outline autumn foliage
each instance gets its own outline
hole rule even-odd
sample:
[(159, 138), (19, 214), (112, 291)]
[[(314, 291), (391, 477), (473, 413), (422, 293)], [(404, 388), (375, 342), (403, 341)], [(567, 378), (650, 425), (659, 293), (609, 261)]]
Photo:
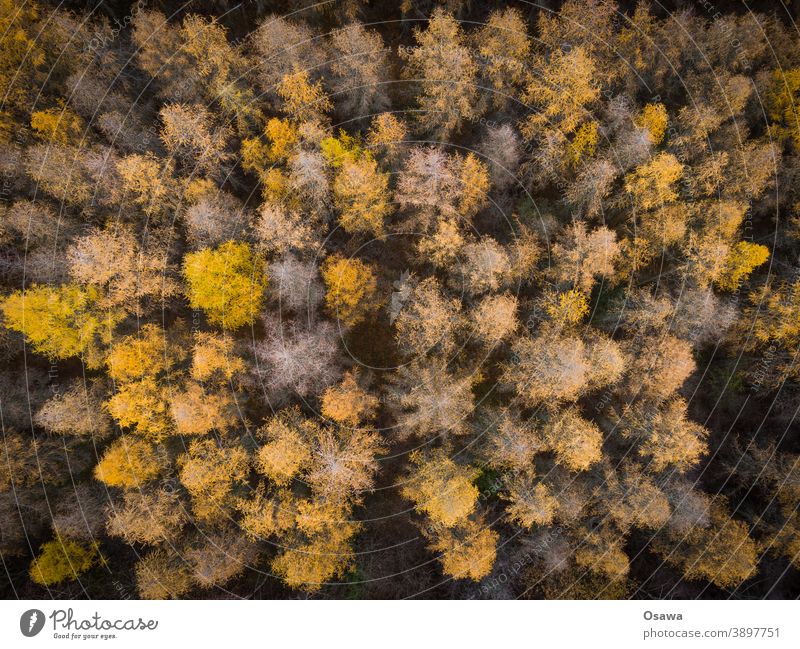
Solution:
[(800, 336), (800, 41), (787, 13), (756, 1), (746, 13), (721, 6), (715, 16), (696, 5), (582, 0), (544, 3), (448, 2), (193, 3), (178, 9), (169, 2), (91, 12), (75, 2), (0, 0), (0, 557), (6, 573), (1, 593), (18, 598), (120, 598), (119, 585), (142, 598), (798, 598), (800, 540), (797, 410)]

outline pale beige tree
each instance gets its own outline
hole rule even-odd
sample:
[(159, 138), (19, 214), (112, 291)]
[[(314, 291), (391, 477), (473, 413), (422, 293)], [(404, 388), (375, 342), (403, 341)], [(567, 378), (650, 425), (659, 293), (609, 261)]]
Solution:
[(423, 129), (434, 133), (440, 138), (444, 138), (461, 127), (464, 121), (477, 116), (476, 105), (478, 67), (467, 43), (467, 39), (459, 23), (452, 15), (437, 7), (432, 13), (426, 29), (416, 29), (414, 35), (416, 46), (400, 52), (407, 64), (404, 73), (407, 77), (416, 80), (420, 86), (420, 92), (417, 98), (419, 109), (416, 118)]

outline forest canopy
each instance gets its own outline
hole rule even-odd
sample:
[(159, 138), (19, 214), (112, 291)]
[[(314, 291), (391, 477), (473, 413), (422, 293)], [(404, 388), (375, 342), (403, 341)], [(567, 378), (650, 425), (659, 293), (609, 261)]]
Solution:
[(0, 0), (0, 551), (2, 596), (30, 598), (545, 598), (797, 598), (800, 594), (800, 443), (795, 420), (800, 389), (800, 40), (784, 3), (723, 4), (571, 0), (536, 3), (445, 1), (290, 3), (56, 3)]

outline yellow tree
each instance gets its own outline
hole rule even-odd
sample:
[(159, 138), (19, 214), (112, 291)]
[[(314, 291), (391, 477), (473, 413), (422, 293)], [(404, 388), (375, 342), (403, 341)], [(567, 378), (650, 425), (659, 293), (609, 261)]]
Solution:
[(354, 427), (374, 417), (378, 406), (378, 399), (360, 386), (357, 372), (348, 372), (338, 385), (328, 387), (323, 394), (321, 400), (321, 414), (339, 424)]
[(321, 272), (326, 289), (325, 302), (330, 313), (348, 327), (358, 324), (372, 311), (378, 307), (376, 300), (377, 294), (377, 279), (372, 268), (357, 258), (347, 258), (335, 255), (325, 260)]
[(712, 502), (710, 526), (706, 527), (696, 526), (690, 532), (670, 534), (668, 530), (657, 536), (653, 544), (653, 549), (669, 563), (681, 568), (687, 579), (706, 579), (721, 588), (732, 588), (739, 585), (757, 572), (758, 550), (756, 543), (750, 538), (747, 525), (729, 515), (724, 501), (721, 497)]
[(25, 335), (35, 352), (43, 354), (52, 359), (64, 359), (74, 356), (82, 356), (89, 367), (95, 367), (101, 362), (100, 347), (110, 341), (112, 330), (119, 316), (113, 312), (100, 310), (101, 293), (95, 288), (68, 284), (57, 287), (32, 285), (28, 290), (14, 292), (0, 302), (0, 308), (5, 318), (5, 326)]
[(4, 97), (3, 105), (13, 110), (27, 113), (33, 103), (33, 98), (40, 88), (43, 76), (39, 68), (44, 64), (46, 57), (45, 43), (40, 38), (42, 30), (39, 24), (39, 8), (36, 3), (13, 0), (4, 0), (0, 5), (0, 31), (4, 36), (0, 41), (0, 96)]
[(42, 545), (40, 553), (32, 562), (29, 569), (29, 575), (33, 582), (46, 587), (60, 583), (64, 581), (76, 579), (82, 574), (97, 564), (99, 557), (95, 547), (87, 548), (69, 539), (57, 538)]
[(457, 579), (470, 579), (477, 582), (490, 573), (496, 557), (499, 534), (489, 528), (485, 522), (478, 517), (478, 520), (468, 519), (458, 526), (452, 527), (436, 526), (425, 534), (430, 542), (428, 548), (432, 551), (440, 554), (439, 558), (444, 573)]
[(117, 389), (105, 406), (122, 427), (129, 427), (153, 440), (159, 440), (173, 432), (175, 424), (170, 414), (169, 403), (169, 376), (175, 365), (184, 359), (185, 355), (179, 345), (174, 344), (158, 325), (144, 325), (138, 333), (124, 338), (114, 344), (106, 360), (109, 376), (115, 381)]
[(413, 452), (410, 457), (412, 467), (408, 482), (402, 489), (403, 496), (413, 502), (417, 511), (426, 515), (436, 524), (446, 527), (452, 527), (468, 518), (475, 510), (478, 502), (479, 494), (477, 487), (473, 484), (481, 471), (470, 466), (458, 464), (443, 451), (439, 450), (426, 456), (418, 451)]
[(679, 197), (674, 184), (683, 176), (684, 167), (672, 153), (659, 153), (650, 161), (638, 167), (625, 177), (625, 189), (630, 195), (635, 205), (644, 210), (652, 209), (673, 201)]
[(498, 109), (502, 109), (511, 97), (516, 97), (525, 79), (525, 73), (531, 48), (531, 40), (527, 32), (527, 25), (520, 11), (514, 7), (492, 11), (483, 27), (472, 34), (472, 38), (481, 57), (481, 72), (494, 92), (491, 103)]
[(34, 111), (31, 116), (31, 127), (36, 135), (43, 141), (52, 145), (65, 145), (78, 142), (83, 128), (83, 121), (69, 108), (63, 105), (58, 108), (53, 108), (41, 111)]
[(800, 150), (800, 111), (798, 111), (798, 102), (800, 102), (800, 67), (787, 70), (777, 69), (772, 72), (771, 84), (766, 101), (768, 113), (774, 131), (778, 136), (790, 138), (796, 149)]
[(298, 409), (282, 411), (267, 421), (258, 431), (257, 435), (265, 441), (256, 454), (256, 469), (276, 485), (283, 486), (289, 484), (293, 478), (309, 467), (312, 459), (311, 450), (306, 429), (308, 422), (303, 419)]
[(246, 451), (238, 446), (220, 446), (214, 439), (196, 439), (190, 444), (186, 453), (179, 457), (178, 462), (180, 480), (192, 497), (192, 509), (196, 518), (200, 521), (215, 523), (223, 522), (230, 517), (230, 511), (235, 503), (233, 489), (247, 477), (249, 466), (249, 459)]
[(158, 477), (163, 469), (162, 460), (157, 449), (150, 442), (125, 435), (115, 441), (106, 451), (100, 461), (95, 467), (94, 474), (97, 479), (112, 487), (131, 488), (140, 488), (148, 482)]
[(299, 122), (314, 120), (324, 121), (326, 114), (332, 109), (333, 105), (324, 90), (320, 81), (312, 81), (307, 70), (298, 70), (283, 77), (277, 87), (277, 93), (283, 101), (282, 110), (292, 119)]
[(534, 72), (530, 74), (522, 100), (536, 111), (521, 123), (521, 131), (530, 139), (538, 135), (546, 127), (556, 128), (564, 135), (572, 134), (589, 117), (588, 108), (600, 97), (600, 87), (597, 82), (596, 66), (592, 56), (582, 47), (575, 47), (567, 51), (560, 49), (554, 52), (547, 60), (541, 59), (537, 61)]
[(183, 273), (188, 285), (187, 293), (191, 307), (205, 311), (211, 323), (232, 330), (253, 322), (261, 309), (267, 284), (267, 278), (264, 261), (261, 256), (253, 252), (247, 243), (230, 241), (212, 249), (205, 249), (185, 255)]
[(738, 241), (731, 249), (725, 262), (725, 267), (717, 283), (722, 290), (733, 291), (737, 289), (740, 283), (748, 278), (754, 269), (766, 262), (769, 257), (769, 250), (766, 246), (746, 241)]
[(366, 233), (378, 237), (384, 235), (384, 219), (390, 212), (388, 185), (388, 175), (380, 171), (374, 159), (368, 154), (356, 160), (345, 159), (334, 180), (333, 187), (334, 200), (339, 213), (339, 223), (347, 233)]

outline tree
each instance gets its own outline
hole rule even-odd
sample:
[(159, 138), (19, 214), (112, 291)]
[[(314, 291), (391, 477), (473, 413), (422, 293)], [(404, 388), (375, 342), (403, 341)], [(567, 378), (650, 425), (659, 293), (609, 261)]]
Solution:
[(439, 361), (402, 365), (391, 378), (387, 390), (389, 405), (397, 422), (397, 435), (400, 440), (412, 436), (436, 436), (461, 435), (469, 433), (467, 421), (474, 407), (472, 388), (478, 377), (461, 373), (452, 375)]
[(473, 467), (460, 465), (455, 462), (442, 451), (438, 451), (427, 456), (415, 450), (410, 457), (412, 468), (408, 481), (402, 489), (403, 496), (413, 502), (417, 511), (430, 517), (435, 525), (451, 528), (467, 519), (477, 506), (479, 493), (473, 482), (479, 476), (479, 471)]
[(454, 283), (472, 295), (478, 295), (490, 291), (495, 291), (501, 288), (512, 275), (512, 269), (511, 260), (505, 248), (491, 237), (485, 236), (479, 240), (465, 244), (462, 250), (462, 259), (455, 276), (459, 277)]
[(384, 43), (379, 33), (365, 29), (363, 25), (357, 22), (353, 22), (331, 33), (332, 57), (330, 66), (333, 91), (339, 113), (347, 117), (365, 115), (386, 110), (389, 104), (386, 73), (389, 67)]
[(7, 430), (3, 436), (3, 441), (0, 447), (0, 492), (38, 485), (55, 484), (63, 484), (70, 475), (70, 471), (77, 472), (87, 468), (87, 458), (80, 453), (80, 447), (72, 440), (63, 440), (49, 439), (45, 436), (34, 437), (22, 435), (13, 430)]
[(140, 488), (160, 475), (163, 468), (162, 460), (157, 449), (149, 442), (126, 435), (119, 438), (108, 447), (100, 461), (95, 467), (94, 474), (97, 479), (112, 487), (119, 487), (127, 489)]
[(439, 527), (427, 534), (431, 542), (428, 547), (432, 552), (441, 553), (439, 557), (444, 573), (457, 579), (470, 579), (477, 582), (489, 574), (494, 564), (497, 552), (496, 547), (500, 536), (483, 522), (469, 519), (464, 524), (454, 527)]
[(190, 369), (190, 375), (195, 381), (217, 384), (227, 384), (235, 377), (245, 371), (246, 367), (244, 360), (235, 354), (233, 339), (226, 336), (205, 332), (196, 332), (192, 352), (192, 363)]
[(430, 231), (436, 223), (439, 214), (458, 218), (457, 204), (460, 194), (459, 172), (454, 157), (448, 155), (440, 149), (432, 147), (415, 147), (411, 151), (398, 177), (396, 197), (399, 207), (409, 213), (409, 226), (417, 231)]
[(149, 437), (154, 441), (158, 441), (171, 431), (173, 423), (168, 417), (165, 387), (153, 377), (140, 378), (136, 376), (121, 381), (117, 390), (103, 406), (122, 427), (131, 427), (137, 432)]
[(670, 335), (663, 335), (643, 337), (637, 340), (625, 342), (625, 350), (629, 359), (626, 383), (628, 395), (658, 402), (665, 399), (678, 389), (695, 370), (696, 366), (692, 353), (691, 345)]
[(487, 196), (490, 185), (489, 171), (486, 165), (475, 154), (470, 152), (461, 161), (461, 167), (459, 176), (460, 194), (458, 205), (458, 210), (461, 216), (469, 218), (476, 214), (487, 202)]
[(722, 276), (717, 283), (724, 290), (736, 291), (741, 281), (746, 280), (754, 269), (766, 262), (769, 257), (769, 250), (766, 246), (745, 241), (739, 241), (733, 247), (729, 253)]
[(483, 27), (471, 35), (480, 56), (481, 76), (486, 79), (485, 85), (492, 88), (491, 104), (496, 108), (501, 109), (507, 105), (509, 98), (517, 98), (525, 78), (525, 71), (531, 48), (531, 41), (527, 33), (527, 26), (519, 10), (512, 8), (492, 11)]
[(131, 229), (123, 227), (103, 230), (96, 229), (77, 239), (67, 251), (70, 274), (75, 281), (86, 286), (95, 287), (101, 291), (99, 299), (103, 306), (110, 309), (121, 309), (138, 314), (154, 303), (161, 302), (179, 292), (178, 284), (170, 275), (170, 266), (166, 250), (154, 242), (137, 240)]
[(348, 501), (358, 503), (362, 501), (364, 492), (372, 488), (378, 465), (376, 456), (385, 451), (379, 434), (374, 431), (361, 428), (346, 429), (321, 426), (315, 422), (307, 428), (312, 446), (312, 461), (307, 473), (307, 481), (316, 495), (330, 502)]
[(244, 228), (247, 216), (241, 202), (234, 196), (226, 192), (218, 192), (214, 194), (204, 195), (186, 209), (184, 217), (187, 228), (189, 240), (193, 248), (213, 247), (237, 238)]
[(189, 383), (185, 388), (171, 395), (170, 400), (170, 414), (175, 424), (175, 432), (180, 435), (204, 435), (213, 431), (226, 432), (234, 426), (237, 420), (237, 414), (236, 405), (232, 396), (223, 389), (217, 390), (208, 390), (196, 383)]
[(259, 246), (266, 252), (274, 252), (282, 254), (292, 251), (300, 253), (317, 251), (321, 245), (321, 241), (315, 231), (313, 222), (303, 216), (298, 212), (281, 205), (266, 201), (261, 208), (255, 226), (255, 234), (259, 242)]
[(766, 100), (768, 115), (773, 125), (772, 127), (775, 133), (781, 136), (790, 138), (796, 149), (800, 150), (800, 126), (798, 126), (798, 116), (797, 105), (800, 100), (800, 67), (789, 70), (776, 69), (772, 73), (772, 83)]
[(417, 245), (417, 249), (422, 259), (428, 261), (438, 268), (451, 268), (463, 251), (467, 241), (466, 237), (455, 220), (450, 218), (440, 218), (434, 233), (421, 237)]
[(572, 285), (585, 293), (590, 292), (596, 276), (611, 278), (614, 273), (614, 265), (620, 254), (620, 245), (617, 241), (615, 233), (607, 227), (601, 226), (589, 232), (584, 222), (576, 221), (565, 230), (562, 241), (553, 245), (552, 256), (554, 264), (550, 271), (556, 281)]
[(621, 580), (627, 576), (630, 570), (630, 561), (621, 544), (620, 538), (614, 529), (605, 528), (598, 532), (588, 533), (580, 548), (575, 551), (575, 559), (576, 565), (583, 569), (587, 569), (612, 581)]
[(328, 57), (321, 39), (315, 37), (311, 29), (302, 22), (272, 14), (265, 17), (259, 26), (250, 37), (256, 56), (256, 77), (263, 90), (270, 96), (275, 96), (275, 90), (279, 82), (288, 74), (297, 70), (308, 70), (316, 77), (323, 74)]
[(483, 445), (481, 456), (492, 468), (519, 473), (531, 468), (537, 454), (545, 451), (547, 447), (537, 422), (529, 418), (523, 420), (515, 408), (508, 408), (500, 412), (491, 409), (481, 414), (476, 429), (481, 434)]
[(179, 457), (178, 462), (180, 480), (192, 497), (192, 510), (197, 520), (212, 523), (225, 521), (229, 516), (229, 510), (234, 506), (234, 488), (248, 476), (249, 460), (246, 450), (237, 446), (227, 447), (218, 445), (214, 439), (197, 439), (191, 442), (186, 453)]
[(421, 89), (417, 97), (419, 109), (416, 117), (422, 129), (433, 132), (438, 139), (445, 139), (450, 134), (460, 129), (464, 121), (478, 116), (476, 105), (478, 67), (467, 45), (466, 37), (457, 20), (441, 8), (436, 8), (431, 15), (426, 30), (415, 29), (414, 36), (417, 46), (400, 52), (407, 63), (404, 73), (406, 77), (417, 81)]
[(321, 414), (326, 417), (341, 425), (355, 427), (374, 418), (378, 405), (378, 399), (360, 386), (358, 373), (354, 372), (348, 372), (337, 386), (328, 387), (322, 395), (321, 400)]
[(617, 527), (624, 533), (632, 528), (659, 530), (665, 526), (671, 517), (671, 507), (668, 497), (650, 477), (641, 473), (637, 466), (628, 466), (617, 474), (611, 475), (608, 471), (609, 488), (607, 496), (610, 515)]
[(676, 397), (663, 406), (648, 425), (647, 435), (640, 449), (641, 454), (653, 458), (647, 467), (656, 472), (672, 467), (684, 471), (698, 464), (700, 459), (707, 451), (706, 439), (708, 432), (703, 426), (687, 419), (687, 403), (682, 399)]
[(185, 595), (193, 585), (190, 571), (183, 559), (170, 549), (157, 548), (138, 560), (135, 569), (137, 591), (141, 598), (157, 600), (168, 599), (178, 599)]
[(744, 309), (744, 320), (753, 323), (752, 329), (754, 341), (749, 343), (752, 348), (756, 343), (765, 344), (773, 341), (785, 347), (794, 345), (800, 335), (800, 281), (791, 282), (783, 281), (768, 284), (752, 292), (749, 297), (750, 305)]
[(256, 458), (256, 467), (259, 472), (279, 487), (289, 484), (293, 478), (310, 466), (312, 458), (307, 429), (311, 422), (301, 417), (299, 409), (283, 410), (267, 421), (258, 431), (258, 436), (264, 439), (265, 443), (259, 449)]
[(242, 536), (236, 528), (227, 525), (225, 528), (207, 535), (198, 535), (197, 541), (190, 546), (184, 553), (185, 558), (191, 567), (193, 581), (202, 588), (209, 588), (223, 585), (246, 570), (254, 561), (256, 557), (256, 547), (248, 540)]
[(169, 385), (166, 380), (175, 364), (183, 359), (182, 350), (171, 342), (164, 330), (155, 325), (144, 325), (137, 335), (128, 336), (114, 344), (106, 360), (109, 376), (117, 382), (117, 390), (106, 403), (108, 410), (121, 426), (134, 428), (136, 432), (157, 442), (173, 432), (175, 424), (169, 413)]
[(579, 290), (571, 289), (564, 292), (547, 291), (542, 298), (542, 304), (547, 315), (557, 327), (567, 327), (579, 323), (589, 312), (589, 304), (586, 295)]
[(647, 103), (639, 114), (637, 120), (637, 125), (646, 129), (653, 144), (658, 146), (663, 140), (665, 135), (668, 122), (668, 116), (666, 108), (662, 103)]
[(287, 324), (275, 318), (265, 316), (264, 321), (266, 337), (255, 345), (255, 355), (258, 362), (256, 373), (268, 399), (281, 403), (294, 395), (304, 398), (317, 394), (340, 378), (338, 335), (335, 326), (328, 322), (310, 323), (304, 328), (296, 323)]
[(545, 441), (557, 457), (559, 461), (564, 463), (572, 471), (585, 471), (602, 458), (602, 448), (603, 434), (595, 424), (583, 418), (575, 408), (565, 410), (548, 422), (543, 432)]
[[(26, 172), (42, 190), (57, 200), (74, 206), (83, 205), (90, 201), (100, 189), (95, 183), (92, 177), (92, 162), (98, 162), (97, 152), (89, 151), (72, 146), (52, 146), (41, 144), (25, 150), (24, 168)], [(105, 153), (109, 157), (113, 157), (113, 153)]]
[(163, 125), (160, 132), (162, 142), (167, 151), (187, 168), (212, 173), (220, 172), (219, 166), (228, 160), (229, 155), (226, 151), (229, 129), (214, 124), (212, 115), (203, 105), (175, 103), (166, 105), (158, 111)]
[(534, 338), (521, 337), (512, 344), (512, 362), (505, 366), (503, 377), (505, 381), (515, 386), (516, 391), (533, 405), (552, 399), (575, 400), (587, 386), (589, 368), (586, 362), (583, 342), (576, 338), (561, 339), (553, 336)]
[(220, 107), (231, 119), (235, 119), (240, 133), (247, 133), (252, 126), (261, 124), (263, 117), (253, 92), (243, 80), (249, 69), (249, 64), (242, 55), (239, 48), (229, 43), (225, 28), (215, 19), (208, 20), (195, 14), (190, 14), (184, 18), (181, 32), (182, 50), (191, 56), (192, 69), (196, 70), (206, 86), (206, 95)]
[(410, 213), (406, 225), (427, 232), (431, 231), (441, 217), (453, 218), (458, 222), (469, 220), (485, 205), (490, 184), (489, 169), (472, 152), (466, 156), (444, 154), (442, 150), (431, 147), (417, 147), (412, 150), (398, 179), (396, 199), (400, 207)]
[(520, 182), (517, 176), (523, 152), (519, 136), (512, 125), (508, 124), (488, 127), (480, 142), (479, 149), (485, 159), (490, 171), (492, 185), (498, 190), (507, 189)]
[(117, 382), (124, 383), (142, 379), (153, 379), (168, 371), (185, 357), (183, 350), (179, 346), (174, 345), (160, 325), (146, 324), (135, 334), (127, 336), (114, 343), (106, 360), (109, 376)]
[(356, 161), (345, 160), (335, 178), (333, 185), (333, 193), (336, 206), (339, 211), (339, 223), (347, 233), (366, 233), (378, 237), (384, 235), (384, 219), (390, 212), (388, 185), (388, 176), (378, 170), (377, 163), (369, 156), (364, 156)]
[(78, 140), (84, 128), (82, 120), (71, 110), (65, 106), (39, 111), (34, 111), (31, 115), (31, 127), (36, 135), (43, 141), (52, 145), (67, 145)]
[(583, 47), (571, 47), (568, 51), (560, 49), (553, 52), (548, 59), (538, 58), (535, 64), (533, 73), (529, 77), (522, 99), (525, 104), (534, 109), (533, 113), (522, 122), (520, 129), (529, 140), (542, 133), (545, 128), (555, 128), (564, 135), (573, 134), (589, 115), (588, 108), (600, 97), (600, 87), (597, 82), (596, 65), (592, 55)]
[(289, 253), (270, 264), (268, 274), (271, 278), (270, 285), (271, 292), (281, 311), (287, 311), (302, 315), (311, 316), (316, 313), (320, 304), (324, 299), (325, 290), (320, 280), (318, 265), (313, 261), (301, 261), (295, 254)]
[(120, 159), (117, 163), (116, 170), (121, 180), (121, 190), (118, 202), (128, 201), (133, 196), (133, 202), (141, 208), (146, 215), (157, 215), (173, 206), (175, 201), (175, 194), (177, 189), (172, 178), (174, 164), (170, 161), (162, 161), (150, 152), (145, 154), (132, 154)]
[(174, 101), (185, 102), (199, 99), (201, 94), (201, 76), (194, 71), (191, 55), (182, 47), (180, 29), (168, 21), (167, 17), (157, 10), (143, 9), (132, 14), (132, 41), (136, 48), (135, 63), (149, 76), (159, 95)]
[(396, 162), (401, 156), (405, 149), (405, 142), (408, 137), (408, 126), (393, 113), (384, 112), (374, 117), (367, 135), (367, 143), (371, 150), (377, 150), (383, 157), (382, 159), (391, 164)]
[(285, 549), (271, 563), (272, 570), (282, 578), (288, 586), (313, 592), (318, 590), (329, 580), (342, 576), (353, 564), (353, 553), (350, 542), (361, 526), (351, 521), (346, 507), (341, 503), (333, 503), (323, 500), (314, 499), (300, 501), (297, 505), (297, 513), (294, 527), (284, 545)]
[(696, 527), (687, 534), (665, 535), (657, 536), (653, 546), (655, 551), (669, 563), (681, 568), (687, 579), (706, 579), (720, 588), (731, 588), (737, 586), (755, 574), (757, 563), (757, 545), (749, 536), (747, 527), (744, 523), (729, 516), (722, 498), (718, 498), (711, 505), (711, 524), (708, 528)]
[(635, 206), (643, 210), (648, 210), (676, 200), (678, 196), (674, 186), (684, 173), (684, 167), (672, 153), (659, 153), (649, 162), (639, 167), (625, 177), (625, 189), (630, 195)]
[(27, 112), (33, 103), (32, 99), (43, 83), (39, 69), (47, 60), (45, 43), (39, 41), (35, 32), (40, 31), (39, 22), (39, 8), (36, 4), (13, 1), (3, 3), (0, 7), (0, 32), (14, 36), (4, 38), (0, 44), (0, 92), (5, 99), (3, 103), (14, 111)]
[(90, 543), (99, 537), (103, 531), (109, 498), (105, 490), (92, 480), (72, 485), (65, 489), (54, 506), (50, 505), (51, 509), (51, 525), (56, 538), (66, 538), (85, 543)]
[(322, 152), (301, 149), (288, 159), (289, 174), (285, 181), (285, 187), (280, 191), (289, 205), (300, 207), (312, 212), (315, 219), (328, 214), (331, 205), (329, 176), (325, 157)]
[(97, 550), (93, 547), (88, 549), (72, 540), (57, 538), (42, 545), (39, 554), (31, 563), (29, 570), (29, 575), (32, 581), (42, 586), (48, 587), (69, 580), (77, 579), (80, 575), (95, 566), (98, 560)]
[(93, 287), (84, 288), (77, 285), (68, 284), (57, 287), (35, 285), (23, 291), (16, 291), (1, 301), (0, 307), (5, 318), (5, 326), (26, 336), (35, 352), (43, 354), (52, 359), (64, 359), (80, 355), (90, 367), (97, 367), (99, 360), (99, 345), (108, 344), (117, 314), (101, 311), (99, 291)]
[(329, 313), (346, 327), (351, 327), (362, 321), (368, 313), (376, 308), (377, 286), (377, 279), (372, 268), (357, 258), (347, 258), (339, 256), (330, 256), (323, 264), (321, 273), (326, 289), (325, 302)]
[(129, 545), (138, 544), (155, 545), (166, 542), (171, 544), (176, 541), (182, 529), (189, 519), (188, 513), (178, 494), (157, 488), (126, 490), (123, 505), (112, 510), (107, 521), (107, 530), (109, 535), (123, 538)]
[(264, 261), (258, 254), (253, 252), (247, 243), (229, 241), (212, 250), (208, 248), (185, 255), (183, 273), (188, 285), (187, 293), (191, 307), (205, 311), (211, 323), (232, 330), (253, 322), (261, 308), (267, 283)]
[(325, 121), (325, 116), (333, 107), (320, 81), (312, 81), (308, 70), (297, 70), (284, 76), (278, 84), (276, 90), (282, 101), (282, 110), (293, 120), (300, 122), (315, 120), (320, 121)]
[(558, 507), (558, 500), (554, 497), (546, 484), (536, 480), (534, 473), (530, 471), (513, 474), (511, 478), (506, 484), (506, 496), (510, 503), (507, 508), (507, 512), (512, 520), (526, 528), (531, 528), (535, 525), (550, 525), (554, 521)]
[(596, 152), (599, 139), (599, 131), (597, 122), (593, 121), (589, 121), (583, 123), (576, 131), (572, 139), (567, 146), (565, 155), (567, 165), (572, 168), (577, 168), (593, 157)]
[(434, 352), (439, 352), (446, 355), (452, 350), (455, 344), (456, 336), (461, 324), (461, 306), (458, 300), (446, 296), (435, 278), (429, 277), (415, 284), (411, 290), (395, 319), (396, 336), (399, 348), (408, 356), (419, 356)]
[(94, 438), (98, 440), (108, 436), (111, 432), (111, 421), (102, 406), (101, 383), (87, 385), (81, 380), (72, 380), (63, 392), (59, 392), (45, 402), (34, 417), (34, 423), (48, 431), (59, 435)]

